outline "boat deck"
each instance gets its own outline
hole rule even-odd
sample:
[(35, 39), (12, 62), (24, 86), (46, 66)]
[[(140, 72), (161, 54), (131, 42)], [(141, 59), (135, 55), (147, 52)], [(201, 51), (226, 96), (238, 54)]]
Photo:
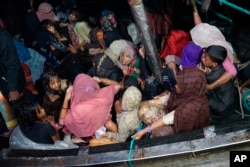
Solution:
[[(203, 129), (196, 130), (189, 132), (176, 135), (139, 140), (134, 142), (134, 147), (130, 153), (130, 149), (131, 142), (128, 142), (91, 147), (87, 146), (80, 147), (79, 149), (63, 150), (11, 150), (7, 148), (3, 148), (0, 153), (0, 166), (27, 166), (31, 165), (42, 166), (96, 166), (105, 165), (109, 166), (113, 165), (115, 166), (124, 165), (129, 162), (133, 163), (148, 165), (144, 162), (151, 162), (152, 166), (152, 160), (160, 159), (160, 162), (167, 161), (166, 163), (170, 163), (172, 161), (168, 158), (181, 157), (186, 155), (190, 158), (194, 158), (196, 154), (205, 154), (209, 151), (214, 150), (228, 149), (222, 153), (228, 157), (228, 161), (224, 162), (224, 166), (229, 164), (229, 154), (230, 150), (237, 146), (241, 146), (240, 149), (246, 148), (245, 143), (249, 145), (250, 139), (250, 117), (245, 115), (244, 120), (241, 115), (235, 112), (234, 112), (230, 118), (216, 122), (212, 121), (210, 126)], [(132, 157), (128, 160), (129, 154)], [(216, 150), (214, 154), (219, 153)]]

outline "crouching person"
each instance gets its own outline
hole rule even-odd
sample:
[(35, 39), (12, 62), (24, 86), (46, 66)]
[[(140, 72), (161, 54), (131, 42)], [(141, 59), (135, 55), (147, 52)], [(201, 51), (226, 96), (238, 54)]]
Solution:
[(133, 134), (134, 134), (139, 127), (141, 122), (138, 115), (138, 112), (142, 98), (142, 94), (138, 88), (134, 86), (129, 86), (125, 91), (122, 97), (121, 106), (121, 113), (117, 112), (116, 118), (118, 126), (118, 130), (117, 132), (113, 132), (109, 131), (105, 134), (108, 138), (116, 140), (118, 142), (124, 142)]

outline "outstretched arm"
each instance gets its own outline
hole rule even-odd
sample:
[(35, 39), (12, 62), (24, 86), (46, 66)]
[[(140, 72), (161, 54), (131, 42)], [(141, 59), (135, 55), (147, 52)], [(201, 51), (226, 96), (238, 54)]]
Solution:
[(206, 89), (208, 90), (212, 90), (222, 85), (223, 84), (224, 84), (229, 81), (229, 80), (233, 78), (233, 75), (229, 72), (225, 71), (217, 80), (210, 84), (207, 84)]
[(174, 110), (169, 113), (165, 115), (161, 118), (154, 122), (153, 122), (151, 126), (150, 125), (133, 135), (132, 138), (135, 138), (137, 140), (142, 138), (146, 133), (150, 133), (154, 130), (165, 125), (173, 125), (174, 121), (174, 116), (175, 110)]
[(196, 5), (195, 0), (188, 0), (187, 3), (191, 5), (193, 8), (193, 17), (195, 25), (197, 25), (201, 23), (202, 23), (201, 17), (200, 16), (198, 12), (197, 6)]

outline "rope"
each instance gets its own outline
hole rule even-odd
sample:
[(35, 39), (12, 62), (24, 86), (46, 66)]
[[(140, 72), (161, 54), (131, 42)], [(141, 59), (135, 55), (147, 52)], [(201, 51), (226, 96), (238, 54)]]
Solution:
[[(129, 167), (134, 167), (132, 161), (131, 163), (131, 158), (134, 147), (134, 145), (136, 138), (133, 138), (131, 142), (130, 143), (130, 149), (128, 157), (128, 163)], [(137, 131), (140, 131), (142, 129), (143, 125), (143, 123), (141, 123)]]
[(224, 4), (229, 6), (244, 13), (250, 15), (250, 11), (247, 10), (243, 8), (232, 3), (227, 1), (228, 0), (219, 0), (220, 4), (224, 3)]
[[(244, 113), (244, 110), (242, 104), (242, 93), (241, 92), (239, 82), (237, 77), (235, 81), (237, 89), (239, 96), (240, 111), (241, 110), (242, 119), (244, 119), (244, 116), (248, 116)], [(239, 71), (243, 69), (249, 65), (250, 63), (250, 61), (246, 61), (248, 62), (242, 63), (237, 64), (237, 66)]]
[(239, 97), (240, 110), (241, 110), (242, 119), (244, 119), (245, 113), (244, 115), (244, 110), (242, 104), (242, 96), (239, 84), (238, 78), (236, 78), (235, 83), (236, 81), (236, 86), (238, 91)]

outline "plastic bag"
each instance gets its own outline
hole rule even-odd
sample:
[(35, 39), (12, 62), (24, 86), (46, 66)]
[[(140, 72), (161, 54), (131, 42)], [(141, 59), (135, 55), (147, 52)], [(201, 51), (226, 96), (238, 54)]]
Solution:
[(131, 22), (127, 27), (128, 34), (129, 34), (132, 39), (132, 40), (135, 45), (137, 45), (141, 42), (141, 38), (139, 34), (139, 32), (135, 24), (136, 23)]
[(20, 149), (39, 150), (45, 150), (64, 149), (69, 149), (76, 148), (80, 147), (76, 145), (71, 142), (71, 137), (70, 135), (66, 135), (64, 138), (64, 140), (59, 140), (57, 141), (53, 144), (43, 144), (34, 142), (25, 136), (20, 129), (20, 126), (17, 126), (12, 133), (9, 140), (9, 145), (10, 149)]

